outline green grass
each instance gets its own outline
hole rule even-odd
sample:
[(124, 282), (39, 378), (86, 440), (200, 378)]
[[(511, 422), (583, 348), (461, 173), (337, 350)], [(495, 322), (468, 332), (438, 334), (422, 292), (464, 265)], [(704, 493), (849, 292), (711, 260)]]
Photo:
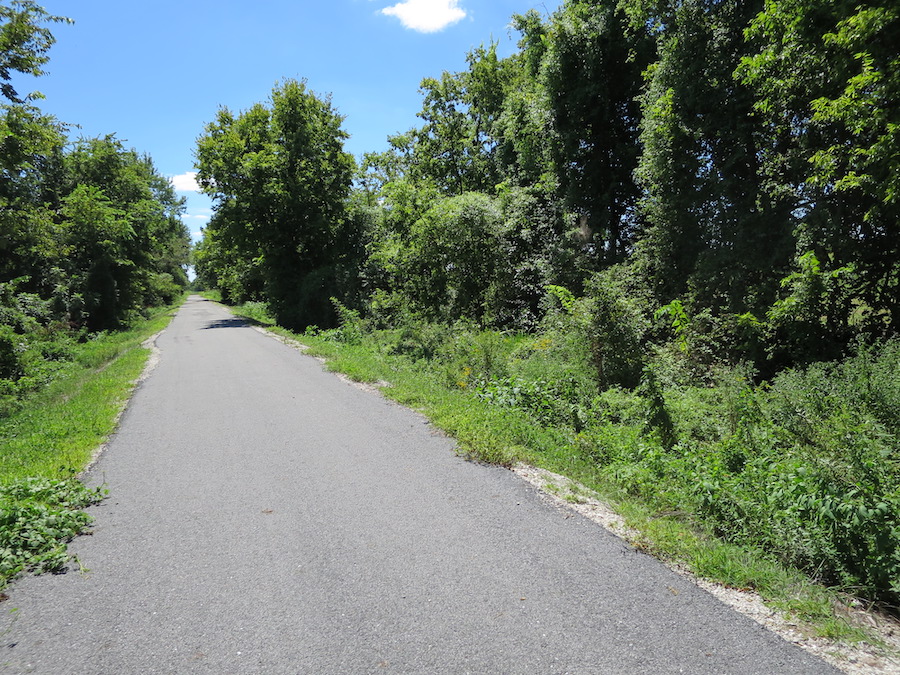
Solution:
[(32, 477), (61, 478), (80, 472), (90, 460), (94, 451), (114, 429), (118, 415), (126, 403), (151, 351), (141, 345), (146, 339), (164, 328), (174, 314), (173, 308), (168, 308), (127, 331), (101, 334), (79, 346), (74, 361), (77, 367), (68, 369), (65, 375), (25, 400), (22, 410), (0, 421), (0, 484), (21, 478)]
[(42, 395), (37, 397), (18, 414), (0, 424), (0, 481), (33, 476), (60, 477), (81, 471), (90, 460), (93, 452), (113, 432), (117, 416), (130, 395), (135, 379), (139, 376), (147, 358), (148, 350), (138, 347), (119, 355), (101, 370), (90, 368), (54, 384)]
[(0, 589), (22, 571), (59, 571), (67, 565), (66, 542), (86, 528), (92, 519), (80, 509), (102, 499), (106, 491), (86, 488), (75, 476), (87, 466), (96, 450), (112, 433), (150, 354), (142, 343), (168, 325), (177, 306), (159, 310), (150, 318), (126, 331), (100, 334), (75, 348), (72, 362), (47, 386), (24, 399), (18, 412), (0, 420)]

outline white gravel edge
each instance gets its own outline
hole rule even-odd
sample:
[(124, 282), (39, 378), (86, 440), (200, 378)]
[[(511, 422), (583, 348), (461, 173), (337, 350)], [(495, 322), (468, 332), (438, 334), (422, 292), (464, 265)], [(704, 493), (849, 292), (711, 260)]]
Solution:
[[(765, 605), (760, 596), (753, 592), (729, 588), (698, 577), (682, 566), (663, 561), (668, 567), (710, 593), (724, 603), (790, 642), (821, 658), (842, 671), (851, 675), (900, 675), (900, 622), (885, 616), (853, 609), (853, 618), (877, 634), (888, 646), (888, 651), (868, 644), (848, 645), (824, 638), (805, 636), (799, 625), (783, 614)], [(556, 506), (574, 511), (593, 521), (630, 544), (640, 541), (640, 533), (626, 525), (624, 519), (612, 510), (608, 504), (596, 498), (591, 490), (561, 475), (519, 462), (510, 470), (537, 488), (545, 499)]]

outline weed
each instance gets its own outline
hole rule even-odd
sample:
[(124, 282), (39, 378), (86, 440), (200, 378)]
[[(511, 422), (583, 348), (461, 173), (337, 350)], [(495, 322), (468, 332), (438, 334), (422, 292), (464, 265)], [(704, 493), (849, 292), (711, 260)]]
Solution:
[(54, 480), (43, 478), (24, 478), (0, 486), (0, 586), (4, 586), (13, 578), (24, 571), (57, 572), (64, 570), (69, 560), (65, 544), (90, 524), (92, 518), (81, 509), (101, 501), (106, 494), (104, 489), (89, 489), (76, 479)]

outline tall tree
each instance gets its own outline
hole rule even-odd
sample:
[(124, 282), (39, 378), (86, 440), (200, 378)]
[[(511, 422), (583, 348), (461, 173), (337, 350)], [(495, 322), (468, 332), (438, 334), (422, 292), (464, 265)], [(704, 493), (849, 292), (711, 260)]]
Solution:
[(44, 74), (43, 66), (49, 61), (48, 51), (56, 40), (45, 23), (71, 23), (70, 19), (48, 14), (42, 7), (32, 0), (14, 0), (8, 4), (0, 4), (0, 94), (10, 102), (19, 103), (24, 102), (12, 83), (13, 73), (18, 73), (39, 76)]
[(47, 290), (47, 279), (59, 258), (59, 242), (52, 212), (45, 203), (53, 181), (54, 165), (58, 165), (64, 143), (64, 127), (55, 119), (43, 113), (19, 94), (12, 81), (16, 74), (39, 76), (49, 59), (47, 52), (55, 41), (46, 24), (70, 20), (48, 14), (42, 7), (29, 0), (16, 0), (0, 4), (0, 95), (7, 100), (0, 111), (0, 282), (26, 276), (28, 280), (18, 287), (35, 292)]
[(184, 199), (178, 197), (168, 180), (157, 173), (151, 159), (125, 147), (117, 138), (111, 136), (79, 140), (64, 157), (65, 180), (61, 187), (62, 203), (61, 216), (71, 254), (68, 263), (71, 292), (84, 298), (90, 329), (116, 328), (133, 311), (148, 305), (170, 302), (187, 283), (185, 270), (189, 253), (189, 232), (179, 217), (184, 209)]
[(552, 128), (555, 133), (555, 166), (569, 206), (579, 218), (586, 243), (600, 264), (612, 264), (626, 255), (635, 232), (635, 207), (639, 194), (633, 178), (640, 150), (639, 137), (640, 112), (637, 100), (642, 81), (640, 76), (651, 60), (653, 44), (644, 33), (631, 31), (625, 14), (614, 0), (573, 0), (565, 4), (551, 19), (546, 36), (547, 48), (543, 56), (542, 73), (552, 115)]
[(763, 125), (754, 112), (754, 91), (735, 77), (734, 71), (748, 52), (743, 32), (762, 7), (762, 2), (691, 0), (657, 3), (652, 14), (637, 17), (639, 23), (658, 27), (659, 60), (649, 69), (642, 128), (643, 151), (638, 174), (645, 194), (642, 204), (648, 227), (641, 251), (649, 267), (657, 294), (663, 302), (688, 294), (696, 305), (739, 314), (751, 310), (761, 314), (773, 300), (779, 281), (787, 272), (792, 257), (790, 204), (766, 192), (759, 158), (767, 151)]
[[(853, 331), (896, 332), (900, 306), (900, 110), (900, 9), (895, 1), (846, 2), (767, 0), (747, 32), (754, 52), (745, 59), (739, 73), (757, 94), (756, 114), (765, 122), (770, 150), (763, 157), (769, 192), (777, 192), (790, 202), (797, 233), (797, 272), (785, 288), (796, 288), (800, 278), (816, 276), (822, 292), (786, 298), (775, 314), (784, 319), (792, 306), (802, 313), (785, 327), (799, 333), (802, 323), (809, 338), (804, 348), (811, 356), (821, 351), (821, 345), (843, 341)], [(819, 283), (829, 278), (840, 283)]]
[(246, 261), (256, 260), (264, 282), (266, 298), (280, 324), (294, 328), (334, 321), (328, 297), (338, 295), (339, 261), (354, 234), (347, 231), (343, 205), (349, 193), (354, 161), (342, 148), (347, 135), (341, 127), (343, 119), (333, 108), (329, 99), (320, 99), (301, 82), (289, 80), (273, 90), (268, 106), (258, 104), (236, 116), (224, 107), (198, 140), (197, 163), (201, 187), (216, 200), (217, 216), (209, 227), (216, 230), (216, 241), (238, 253)]
[(0, 113), (0, 281), (9, 296), (29, 297), (43, 321), (60, 320), (98, 330), (116, 327), (146, 306), (174, 299), (187, 283), (185, 268), (188, 262), (189, 234), (180, 217), (184, 206), (167, 179), (156, 172), (150, 159), (125, 148), (113, 137), (82, 140), (66, 148), (66, 126), (40, 111), (34, 102), (40, 94), (21, 96), (12, 82), (15, 74), (41, 75), (54, 39), (46, 24), (69, 20), (52, 16), (31, 0), (16, 0), (0, 6), (0, 93), (6, 100)]
[(58, 265), (63, 257), (59, 248), (60, 241), (54, 210), (56, 200), (54, 196), (59, 188), (57, 177), (65, 140), (62, 127), (54, 118), (44, 115), (36, 107), (26, 104), (15, 104), (0, 107), (0, 211), (0, 282), (26, 276), (30, 279), (21, 287), (32, 292), (46, 293), (52, 290), (47, 287), (51, 270)]

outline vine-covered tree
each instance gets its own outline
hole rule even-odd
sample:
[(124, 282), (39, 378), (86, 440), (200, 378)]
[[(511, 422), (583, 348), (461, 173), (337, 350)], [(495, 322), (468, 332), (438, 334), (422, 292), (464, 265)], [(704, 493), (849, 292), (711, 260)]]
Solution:
[(784, 286), (791, 293), (773, 308), (772, 317), (782, 349), (807, 358), (838, 352), (855, 332), (882, 334), (896, 332), (900, 303), (900, 11), (895, 2), (787, 2), (768, 0), (764, 9), (749, 25), (747, 36), (754, 51), (745, 58), (738, 73), (756, 94), (755, 114), (766, 123), (766, 146), (762, 155), (767, 191), (787, 201), (794, 219), (796, 270)]
[(637, 99), (641, 85), (641, 74), (650, 62), (653, 45), (644, 32), (629, 30), (626, 16), (615, 1), (572, 1), (566, 3), (550, 20), (541, 70), (552, 119), (556, 171), (567, 203), (578, 217), (586, 244), (602, 266), (623, 260), (636, 233), (635, 208), (639, 194), (633, 178), (640, 151), (638, 139), (641, 116)]
[(792, 257), (790, 203), (764, 191), (759, 159), (768, 151), (762, 123), (754, 113), (754, 91), (733, 75), (748, 50), (743, 31), (762, 8), (762, 2), (727, 1), (711, 4), (702, 0), (656, 3), (653, 13), (632, 15), (636, 25), (665, 27), (655, 31), (659, 56), (648, 72), (646, 91), (643, 95), (642, 150), (638, 174), (642, 191), (642, 212), (645, 222), (641, 252), (653, 287), (662, 303), (683, 296), (699, 307), (740, 314), (751, 310), (762, 315), (774, 300), (780, 278), (787, 274)]

